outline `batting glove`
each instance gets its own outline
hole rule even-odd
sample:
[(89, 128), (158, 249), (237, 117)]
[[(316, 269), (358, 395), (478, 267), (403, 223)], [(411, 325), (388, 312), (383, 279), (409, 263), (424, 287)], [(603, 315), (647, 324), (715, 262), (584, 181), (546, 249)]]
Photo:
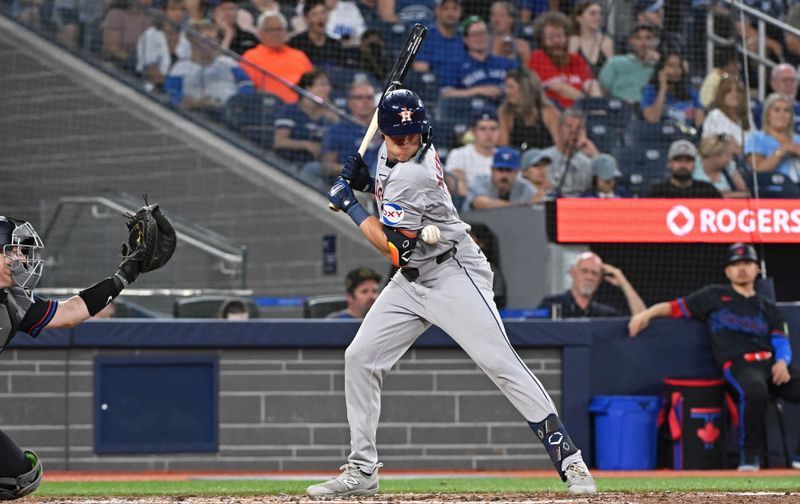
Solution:
[(355, 196), (351, 187), (345, 179), (340, 176), (338, 176), (328, 193), (328, 199), (335, 207), (346, 212), (354, 221), (359, 226), (368, 216), (368, 214), (358, 201)]
[(368, 166), (359, 152), (347, 157), (341, 173), (342, 177), (350, 182), (351, 187), (355, 190), (363, 192), (372, 192), (374, 188), (374, 179), (370, 176)]

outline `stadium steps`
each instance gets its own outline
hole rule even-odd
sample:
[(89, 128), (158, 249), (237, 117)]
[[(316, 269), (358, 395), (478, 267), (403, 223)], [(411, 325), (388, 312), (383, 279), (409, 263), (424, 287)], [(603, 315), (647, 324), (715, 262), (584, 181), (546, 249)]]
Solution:
[[(274, 167), (149, 99), (80, 59), (0, 16), (0, 90), (0, 177), (2, 181), (2, 213), (28, 218), (41, 229), (60, 196), (113, 196), (119, 192), (146, 194), (169, 212), (213, 230), (248, 248), (248, 286), (262, 296), (304, 296), (342, 292), (342, 275), (355, 266), (367, 265), (382, 271), (386, 266), (347, 219), (327, 210), (325, 195), (278, 171)], [(118, 262), (119, 244), (125, 234), (120, 215), (95, 218), (90, 207), (72, 208), (65, 207), (48, 239), (49, 264), (43, 287), (84, 287), (111, 273)], [(171, 288), (240, 288), (241, 282), (217, 271), (218, 261), (187, 247), (180, 247), (173, 261), (161, 272), (143, 277), (136, 287)], [(322, 235), (338, 234), (338, 275), (322, 275)]]

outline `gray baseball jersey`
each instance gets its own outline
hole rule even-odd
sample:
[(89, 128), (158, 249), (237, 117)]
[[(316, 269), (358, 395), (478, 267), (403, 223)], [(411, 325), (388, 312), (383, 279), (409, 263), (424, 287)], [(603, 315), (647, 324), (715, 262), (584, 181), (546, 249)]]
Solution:
[[(386, 161), (385, 144), (379, 154), (375, 193), (382, 212), (381, 221), (386, 225), (417, 231), (426, 225), (434, 224), (441, 229), (441, 242), (429, 246), (419, 239), (408, 266), (418, 268), (419, 276), (412, 280), (398, 271), (390, 281), (368, 313), (345, 354), (345, 391), (352, 449), (348, 461), (371, 473), (378, 465), (376, 434), (380, 413), (383, 378), (414, 342), (433, 323), (450, 335), (494, 382), (528, 422), (539, 422), (556, 412), (554, 404), (542, 385), (517, 354), (510, 343), (493, 300), (492, 282), (493, 274), (486, 258), (469, 235), (469, 226), (460, 219), (444, 182), (441, 163), (433, 147), (419, 163), (414, 160), (389, 166)], [(437, 257), (455, 247), (455, 254), (437, 262)]]

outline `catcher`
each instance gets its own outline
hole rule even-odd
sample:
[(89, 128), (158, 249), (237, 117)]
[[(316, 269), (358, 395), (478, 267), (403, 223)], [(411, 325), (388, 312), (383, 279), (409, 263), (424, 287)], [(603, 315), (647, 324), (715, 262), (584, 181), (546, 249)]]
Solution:
[[(36, 338), (44, 328), (72, 327), (95, 315), (120, 294), (124, 288), (135, 281), (139, 275), (163, 266), (171, 257), (176, 245), (176, 236), (171, 224), (161, 213), (157, 205), (145, 205), (134, 215), (128, 215), (129, 240), (123, 246), (123, 260), (114, 274), (63, 302), (39, 298), (32, 293), (41, 277), (44, 264), (41, 254), (43, 243), (31, 224), (27, 222), (0, 216), (0, 245), (2, 249), (2, 263), (0, 267), (0, 353), (17, 332), (22, 331)], [(13, 500), (31, 493), (39, 486), (42, 476), (42, 465), (36, 454), (31, 451), (23, 451), (0, 429), (0, 500)]]

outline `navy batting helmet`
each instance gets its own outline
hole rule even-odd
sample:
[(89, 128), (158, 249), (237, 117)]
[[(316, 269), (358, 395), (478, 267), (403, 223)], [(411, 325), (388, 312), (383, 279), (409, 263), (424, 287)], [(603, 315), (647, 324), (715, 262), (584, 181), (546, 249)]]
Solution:
[(735, 243), (729, 247), (726, 262), (726, 266), (738, 261), (758, 262), (758, 257), (753, 246), (745, 243)]
[(418, 96), (410, 90), (400, 89), (388, 92), (378, 106), (378, 127), (382, 134), (389, 136), (398, 136), (419, 133), (425, 137), (429, 135), (431, 127), (427, 117), (424, 104)]

